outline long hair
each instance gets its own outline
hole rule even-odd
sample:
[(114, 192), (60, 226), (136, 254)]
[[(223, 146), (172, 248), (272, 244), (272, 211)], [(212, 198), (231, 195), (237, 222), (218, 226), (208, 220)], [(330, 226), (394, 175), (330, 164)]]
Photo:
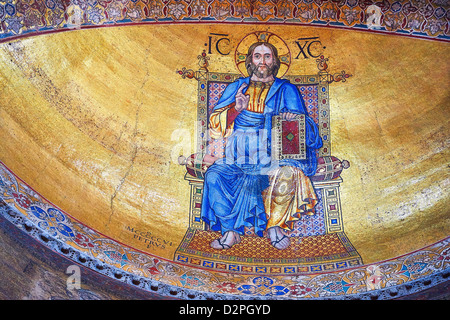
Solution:
[(271, 69), (273, 76), (276, 76), (280, 67), (281, 63), (281, 62), (278, 56), (278, 52), (275, 46), (267, 42), (256, 42), (249, 47), (248, 52), (245, 63), (245, 65), (250, 77), (253, 75), (254, 68), (252, 68), (253, 63), (252, 60), (253, 53), (256, 47), (263, 45), (269, 48), (272, 52), (272, 54), (274, 59), (274, 63)]

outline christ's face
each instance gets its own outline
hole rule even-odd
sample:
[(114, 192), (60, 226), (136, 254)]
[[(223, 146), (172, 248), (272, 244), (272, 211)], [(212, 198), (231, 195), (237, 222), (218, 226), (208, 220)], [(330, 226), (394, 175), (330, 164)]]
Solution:
[(272, 74), (273, 70), (274, 62), (273, 54), (270, 48), (263, 45), (260, 45), (254, 49), (252, 56), (252, 62), (254, 70), (253, 71), (255, 75), (259, 78), (265, 78)]

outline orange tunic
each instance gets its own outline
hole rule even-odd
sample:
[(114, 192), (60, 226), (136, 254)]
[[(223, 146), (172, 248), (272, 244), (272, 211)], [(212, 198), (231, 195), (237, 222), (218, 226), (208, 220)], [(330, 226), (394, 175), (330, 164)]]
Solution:
[(265, 105), (265, 100), (269, 90), (273, 82), (263, 83), (265, 82), (255, 82), (251, 81), (248, 89), (245, 94), (250, 96), (249, 105), (247, 110), (258, 113), (263, 113)]

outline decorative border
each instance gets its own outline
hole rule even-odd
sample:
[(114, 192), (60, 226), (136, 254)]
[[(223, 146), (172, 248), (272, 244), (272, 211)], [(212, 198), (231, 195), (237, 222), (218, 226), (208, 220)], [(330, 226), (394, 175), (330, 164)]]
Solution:
[(247, 299), (254, 296), (260, 299), (273, 299), (277, 298), (290, 299), (387, 299), (413, 293), (446, 281), (450, 273), (450, 236), (423, 249), (395, 258), (368, 265), (321, 273), (287, 276), (262, 276), (258, 274), (249, 274), (241, 275), (237, 278), (230, 274), (211, 271), (203, 268), (194, 268), (130, 248), (111, 239), (84, 225), (49, 202), (11, 172), (4, 164), (0, 162), (0, 214), (21, 230), (45, 246), (73, 261), (112, 278), (161, 295), (186, 299)]
[[(362, 265), (362, 259), (343, 232), (337, 233), (337, 237), (346, 250), (346, 252), (312, 258), (308, 257), (293, 259), (295, 258), (281, 258), (267, 259), (270, 261), (259, 262), (255, 259), (229, 257), (226, 261), (223, 256), (219, 254), (210, 254), (204, 257), (202, 252), (195, 250), (187, 249), (188, 244), (194, 237), (196, 230), (191, 227), (186, 233), (182, 243), (177, 250), (174, 256), (174, 260), (196, 268), (201, 267), (221, 272), (252, 274), (259, 274), (267, 276), (282, 275), (298, 275), (311, 274), (321, 272), (326, 272), (349, 268)], [(261, 261), (266, 259), (257, 259)]]
[[(367, 265), (330, 272), (291, 277), (287, 276), (263, 276), (256, 274), (243, 275), (237, 279), (226, 273), (212, 272), (206, 269), (190, 267), (125, 246), (84, 225), (45, 199), (14, 174), (0, 161), (0, 215), (44, 246), (73, 261), (109, 277), (161, 295), (186, 299), (247, 299), (252, 296), (261, 299), (285, 298), (294, 299), (388, 299), (414, 293), (446, 281), (450, 273), (450, 237), (417, 251), (396, 258)], [(380, 1), (375, 4), (381, 9), (379, 23), (367, 24), (371, 15), (366, 11), (373, 2), (352, 0), (332, 1), (314, 0), (284, 1), (213, 0), (207, 1), (151, 0), (146, 3), (141, 0), (122, 1), (72, 0), (0, 0), (0, 43), (29, 36), (80, 29), (131, 25), (173, 23), (249, 23), (321, 26), (409, 36), (432, 40), (449, 41), (449, 11), (443, 0)], [(205, 75), (199, 71), (200, 78)]]
[(189, 222), (189, 226), (196, 229), (205, 230), (205, 224), (201, 217), (201, 206), (203, 190), (203, 179), (193, 177), (186, 172), (185, 180), (189, 181), (190, 187), (190, 197)]
[[(339, 184), (342, 182), (342, 178), (338, 178), (324, 185), (323, 191), (324, 193), (322, 198), (324, 202), (323, 205), (325, 211), (326, 223), (326, 233), (341, 232), (344, 230), (342, 215), (341, 205), (340, 200)], [(317, 181), (312, 183), (314, 186), (318, 185)]]
[(0, 42), (22, 37), (76, 29), (128, 25), (172, 23), (240, 23), (283, 24), (319, 26), (401, 35), (436, 40), (450, 41), (449, 28), (450, 13), (446, 0), (368, 0), (298, 0), (294, 1), (284, 0), (277, 1), (269, 0), (115, 0), (0, 0)]

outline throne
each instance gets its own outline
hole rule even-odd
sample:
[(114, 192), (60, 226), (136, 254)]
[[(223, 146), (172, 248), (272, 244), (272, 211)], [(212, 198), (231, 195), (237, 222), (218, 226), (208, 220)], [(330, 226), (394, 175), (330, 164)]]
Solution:
[[(225, 253), (209, 248), (209, 242), (218, 237), (216, 232), (209, 231), (209, 227), (201, 220), (201, 207), (204, 175), (210, 164), (205, 159), (205, 154), (218, 158), (223, 157), (226, 139), (215, 140), (208, 136), (209, 117), (226, 86), (242, 76), (238, 74), (209, 72), (209, 58), (204, 51), (198, 58), (200, 67), (198, 71), (184, 68), (178, 71), (182, 78), (195, 79), (198, 83), (197, 126), (196, 130), (197, 152), (188, 157), (180, 156), (179, 163), (186, 166), (185, 179), (190, 186), (189, 228), (173, 259), (181, 263), (238, 272), (262, 270), (266, 273), (312, 272), (338, 269), (362, 264), (362, 260), (345, 235), (342, 219), (340, 198), (341, 172), (350, 166), (348, 161), (339, 159), (331, 155), (329, 85), (334, 82), (344, 82), (351, 76), (344, 72), (332, 74), (328, 72), (327, 58), (320, 56), (317, 60), (318, 73), (311, 75), (291, 75), (283, 77), (296, 86), (303, 98), (308, 113), (318, 126), (324, 144), (318, 151), (318, 166), (315, 174), (311, 179), (319, 201), (315, 208), (315, 215), (305, 215), (295, 223), (293, 230), (288, 233), (291, 239), (307, 239), (317, 241), (315, 252), (304, 252), (304, 248), (291, 241), (292, 251), (285, 256), (279, 252), (273, 251), (267, 239), (262, 239), (254, 234), (252, 228), (246, 228), (244, 236), (251, 249), (245, 250), (244, 244), (237, 252), (232, 252), (236, 245)], [(330, 244), (340, 248), (336, 251), (320, 250), (325, 247), (329, 248)]]

